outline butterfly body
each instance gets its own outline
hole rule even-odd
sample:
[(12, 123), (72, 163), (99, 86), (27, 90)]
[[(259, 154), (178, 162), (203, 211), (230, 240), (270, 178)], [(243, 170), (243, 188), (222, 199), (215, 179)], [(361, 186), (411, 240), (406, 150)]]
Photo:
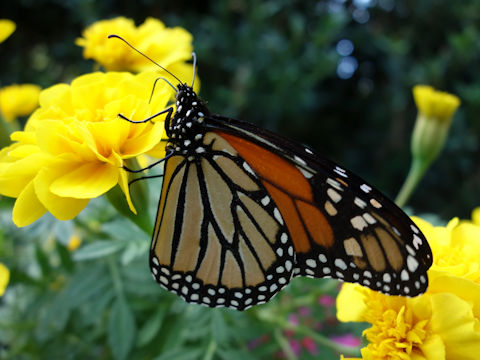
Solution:
[(356, 282), (387, 294), (413, 296), (424, 292), (428, 282), (426, 271), (432, 263), (431, 251), (426, 240), (410, 219), (388, 199), (360, 178), (299, 144), (251, 124), (211, 114), (205, 104), (188, 85), (182, 84), (178, 86), (176, 110), (172, 118), (168, 116), (165, 124), (168, 138), (164, 178), (150, 254), (150, 264), (154, 277), (164, 288), (179, 295), (189, 302), (215, 307), (228, 307), (241, 310), (266, 302), (283, 288), (294, 276), (331, 277), (344, 281)]

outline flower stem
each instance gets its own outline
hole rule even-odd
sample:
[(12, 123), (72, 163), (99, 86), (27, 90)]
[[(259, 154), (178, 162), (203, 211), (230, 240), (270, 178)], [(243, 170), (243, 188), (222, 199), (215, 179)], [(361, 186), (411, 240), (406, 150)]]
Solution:
[(217, 344), (215, 340), (212, 337), (209, 342), (208, 347), (205, 354), (203, 358), (203, 360), (212, 360), (214, 355), (217, 348)]
[(360, 352), (358, 348), (345, 346), (339, 344), (322, 335), (306, 326), (300, 325), (295, 325), (287, 321), (284, 317), (278, 316), (274, 313), (270, 311), (259, 311), (254, 314), (263, 322), (267, 321), (274, 325), (278, 327), (279, 331), (282, 330), (290, 330), (298, 334), (308, 336), (315, 340), (317, 343), (329, 348), (339, 353), (350, 356), (359, 356)]
[(298, 359), (294, 352), (293, 351), (288, 341), (283, 335), (281, 330), (277, 328), (274, 332), (274, 336), (277, 342), (280, 346), (287, 360), (296, 360)]
[(422, 178), (428, 168), (430, 163), (421, 159), (417, 158), (413, 158), (409, 172), (394, 202), (400, 207), (404, 207), (418, 184)]

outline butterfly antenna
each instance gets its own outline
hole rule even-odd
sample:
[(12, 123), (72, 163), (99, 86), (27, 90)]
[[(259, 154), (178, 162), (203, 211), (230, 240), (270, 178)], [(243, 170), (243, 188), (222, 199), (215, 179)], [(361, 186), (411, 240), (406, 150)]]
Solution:
[(191, 87), (193, 88), (195, 80), (196, 70), (196, 64), (197, 60), (196, 53), (194, 52), (192, 52), (193, 64), (193, 76), (192, 83)]
[(158, 77), (154, 82), (154, 84), (151, 93), (149, 101), (150, 104), (153, 97), (154, 91), (158, 80), (162, 80), (164, 81), (173, 88), (173, 89), (178, 95), (178, 89), (169, 82), (166, 78), (162, 77)]
[(173, 77), (181, 84), (182, 84), (182, 82), (179, 78), (162, 66), (148, 56), (137, 49), (127, 41), (123, 38), (118, 35), (114, 34), (110, 34), (112, 35), (108, 35), (108, 38), (116, 38), (121, 40), (125, 43), (131, 48), (146, 58), (150, 61), (169, 74)]

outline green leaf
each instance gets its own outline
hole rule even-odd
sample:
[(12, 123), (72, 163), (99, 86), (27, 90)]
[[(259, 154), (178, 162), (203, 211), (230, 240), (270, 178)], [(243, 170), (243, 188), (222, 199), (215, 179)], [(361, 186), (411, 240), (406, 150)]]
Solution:
[(93, 267), (85, 268), (75, 274), (70, 281), (65, 293), (67, 303), (69, 303), (72, 308), (78, 306), (91, 297), (104, 291), (105, 287), (111, 282), (108, 273), (105, 272), (103, 266), (95, 266)]
[(219, 311), (214, 311), (212, 315), (211, 328), (211, 332), (213, 337), (217, 343), (222, 344), (227, 342), (230, 336), (230, 331), (225, 322), (224, 317), (224, 313)]
[(194, 360), (201, 359), (201, 358), (203, 354), (203, 349), (192, 349), (179, 348), (175, 349), (171, 349), (163, 353), (158, 357), (153, 360)]
[(136, 328), (134, 316), (131, 309), (126, 301), (123, 297), (119, 297), (113, 304), (110, 314), (108, 336), (108, 341), (113, 355), (115, 359), (126, 359), (132, 347), (135, 336)]
[(106, 256), (117, 252), (124, 248), (128, 244), (126, 241), (112, 240), (102, 240), (104, 241), (99, 241), (83, 246), (75, 252), (73, 258), (78, 261), (97, 258)]
[(137, 340), (137, 347), (141, 347), (149, 343), (153, 339), (160, 329), (162, 323), (167, 311), (167, 307), (166, 304), (160, 306), (151, 318), (147, 320), (143, 327), (140, 329)]
[(62, 244), (58, 242), (56, 242), (56, 246), (59, 257), (62, 265), (66, 270), (70, 272), (73, 271), (74, 267), (74, 263), (72, 259), (72, 255), (68, 249)]
[(51, 267), (47, 256), (41, 248), (40, 246), (36, 246), (35, 252), (36, 258), (42, 272), (43, 276), (48, 276), (51, 272)]

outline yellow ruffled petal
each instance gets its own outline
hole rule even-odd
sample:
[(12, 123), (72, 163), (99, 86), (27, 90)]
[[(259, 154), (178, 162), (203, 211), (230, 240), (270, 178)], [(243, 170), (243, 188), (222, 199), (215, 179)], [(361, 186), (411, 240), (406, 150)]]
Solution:
[[(34, 181), (35, 189), (36, 194), (39, 200), (52, 215), (61, 220), (68, 220), (72, 219), (77, 215), (85, 208), (89, 201), (89, 199), (78, 199), (70, 197), (63, 197), (55, 195), (50, 191), (50, 187), (57, 177), (57, 172), (52, 166), (59, 166), (58, 162), (50, 167), (45, 167), (39, 172)], [(71, 166), (70, 164), (66, 163), (65, 167)]]
[(470, 280), (444, 272), (431, 270), (429, 272), (429, 293), (435, 294), (448, 292), (454, 294), (460, 298), (472, 304), (472, 310), (476, 317), (480, 319), (480, 284), (474, 282)]
[(76, 164), (75, 168), (70, 168), (65, 171), (62, 176), (58, 177), (57, 180), (53, 181), (50, 187), (50, 191), (58, 196), (69, 197), (80, 199), (88, 199), (98, 197), (109, 190), (116, 185), (119, 177), (120, 167), (112, 166), (110, 163), (94, 163)]
[(342, 286), (341, 290), (337, 297), (336, 301), (337, 307), (337, 317), (339, 321), (346, 322), (355, 321), (357, 322), (364, 321), (364, 315), (366, 308), (365, 300), (365, 296), (363, 292), (362, 287), (356, 284), (344, 283)]
[(47, 157), (44, 154), (36, 153), (12, 163), (0, 163), (0, 194), (11, 197), (18, 197), (35, 176), (39, 170), (47, 161)]
[(128, 175), (126, 171), (120, 171), (119, 175), (119, 179), (118, 183), (120, 187), (125, 195), (128, 205), (131, 211), (135, 214), (137, 214), (137, 212), (132, 201), (129, 189), (128, 180)]
[(446, 360), (446, 352), (445, 345), (441, 337), (436, 334), (434, 334), (431, 336), (419, 346), (419, 347), (422, 352), (424, 359), (429, 360)]
[(476, 358), (480, 352), (480, 324), (479, 319), (474, 317), (471, 306), (472, 305), (453, 294), (446, 293), (438, 294), (432, 296), (432, 315), (430, 328), (434, 333), (439, 334), (447, 345), (446, 350), (447, 358), (459, 360)]
[(126, 156), (135, 157), (141, 154), (148, 152), (158, 145), (162, 136), (164, 132), (164, 128), (163, 123), (156, 123), (151, 130), (141, 135), (126, 141), (122, 149), (122, 153)]
[(23, 227), (32, 223), (45, 214), (47, 210), (39, 200), (35, 193), (33, 181), (31, 181), (23, 190), (19, 195), (15, 202), (12, 215), (13, 222), (19, 227)]

